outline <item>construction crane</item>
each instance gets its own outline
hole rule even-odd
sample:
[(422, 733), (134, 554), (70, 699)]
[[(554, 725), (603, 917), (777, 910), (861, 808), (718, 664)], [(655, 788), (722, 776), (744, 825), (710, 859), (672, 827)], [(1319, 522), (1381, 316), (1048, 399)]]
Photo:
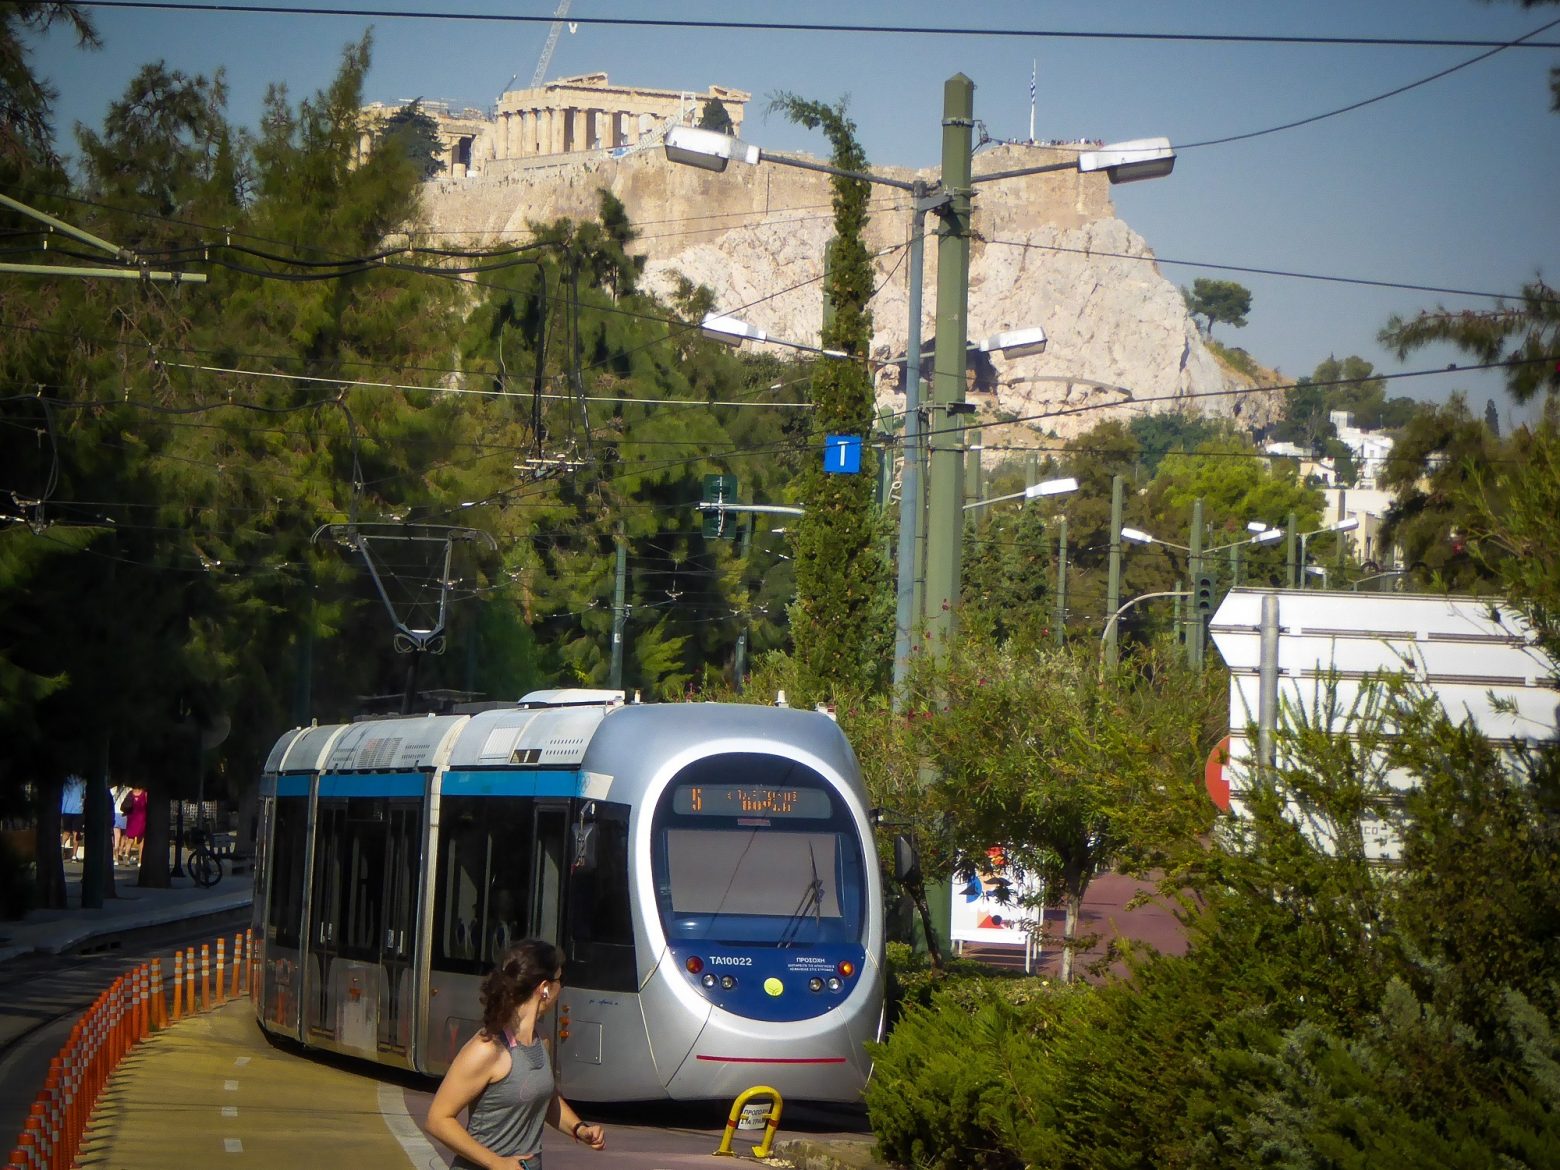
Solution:
[(545, 45), (530, 83), (530, 89), (538, 87), (544, 82), (546, 72), (562, 31), (572, 0), (559, 0)]

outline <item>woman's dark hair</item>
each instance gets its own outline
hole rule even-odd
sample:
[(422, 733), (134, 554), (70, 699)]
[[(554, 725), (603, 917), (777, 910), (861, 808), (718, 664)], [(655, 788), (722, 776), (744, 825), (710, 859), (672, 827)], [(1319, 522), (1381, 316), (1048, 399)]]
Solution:
[(484, 979), (480, 989), (484, 1033), (491, 1038), (501, 1037), (513, 1019), (517, 1008), (531, 996), (539, 985), (552, 978), (563, 966), (563, 954), (556, 946), (543, 940), (527, 939), (512, 945), (503, 952), (496, 966)]

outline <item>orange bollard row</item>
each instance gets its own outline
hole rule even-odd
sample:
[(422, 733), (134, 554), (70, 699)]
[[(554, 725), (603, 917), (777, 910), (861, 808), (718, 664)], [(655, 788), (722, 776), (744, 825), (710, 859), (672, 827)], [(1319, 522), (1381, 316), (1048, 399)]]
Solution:
[(251, 992), (255, 961), (252, 930), (234, 938), (230, 974), (225, 938), (216, 939), (216, 984), (212, 987), (210, 945), (201, 945), (200, 994), (197, 1001), (194, 946), (174, 953), (171, 1018), (160, 958), (133, 968), (115, 979), (78, 1020), (58, 1056), (51, 1060), (48, 1073), (3, 1170), (70, 1170), (81, 1152), (94, 1108), (119, 1063), (139, 1043), (176, 1021)]

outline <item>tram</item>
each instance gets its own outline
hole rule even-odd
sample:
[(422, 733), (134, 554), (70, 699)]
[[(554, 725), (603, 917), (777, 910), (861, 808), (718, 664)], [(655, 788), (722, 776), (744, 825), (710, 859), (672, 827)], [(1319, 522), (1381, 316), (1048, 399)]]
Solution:
[(253, 1006), (262, 1029), (306, 1046), (439, 1076), (480, 1024), (479, 982), (508, 943), (532, 936), (553, 941), (566, 955), (565, 991), (548, 1017), (560, 1091), (577, 1100), (727, 1099), (759, 1082), (795, 1099), (856, 1101), (871, 1068), (865, 1045), (880, 1036), (883, 1018), (883, 899), (865, 788), (849, 743), (829, 717), (793, 709), (729, 704), (623, 704), (621, 693), (565, 690), (530, 694), (515, 704), (468, 714), (389, 717), (288, 731), (274, 745), (261, 778), (254, 917), (259, 977), (252, 981)]

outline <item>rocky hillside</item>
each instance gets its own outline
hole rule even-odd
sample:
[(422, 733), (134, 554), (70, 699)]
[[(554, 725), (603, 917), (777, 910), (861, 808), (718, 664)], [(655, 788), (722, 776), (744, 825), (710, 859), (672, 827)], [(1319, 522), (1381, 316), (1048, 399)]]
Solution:
[[(1162, 275), (1146, 242), (1114, 214), (1105, 176), (1063, 172), (977, 185), (968, 318), (971, 338), (1040, 324), (1050, 339), (1045, 354), (1011, 360), (980, 358), (972, 372), (971, 396), (984, 418), (1013, 418), (1000, 446), (1048, 435), (1070, 437), (1106, 418), (1179, 410), (1235, 417), (1251, 428), (1274, 420), (1281, 396), (1222, 393), (1252, 384), (1211, 355), (1186, 311), (1178, 287)], [(489, 164), (480, 174), (428, 183), (424, 205), (435, 232), (476, 241), (524, 238), (527, 223), (563, 216), (593, 218), (599, 188), (618, 196), (639, 231), (649, 289), (665, 293), (680, 274), (715, 291), (719, 308), (783, 339), (815, 344), (821, 320), (820, 263), (832, 227), (827, 176), (777, 165), (733, 166), (720, 175), (671, 164), (656, 150), (612, 158), (598, 153)], [(879, 402), (898, 409), (907, 324), (908, 197), (890, 188), (876, 188), (869, 244), (878, 253), (879, 287), (874, 313)], [(1043, 164), (1077, 148), (1007, 146), (977, 157), (976, 175)], [(935, 303), (937, 241), (929, 234), (923, 283), (923, 339), (930, 344)], [(909, 180), (914, 173), (877, 167), (878, 172)]]

